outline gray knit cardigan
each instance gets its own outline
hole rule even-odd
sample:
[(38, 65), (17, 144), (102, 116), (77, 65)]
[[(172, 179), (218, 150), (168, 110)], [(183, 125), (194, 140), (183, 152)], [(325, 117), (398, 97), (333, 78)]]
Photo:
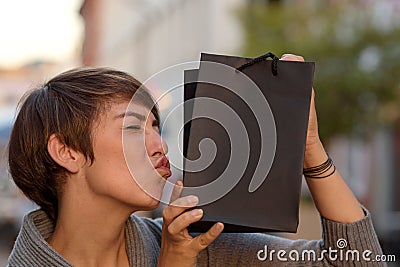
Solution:
[[(266, 234), (222, 234), (206, 249), (198, 255), (198, 266), (386, 266), (385, 263), (373, 261), (376, 255), (382, 255), (382, 251), (373, 227), (370, 213), (365, 209), (366, 216), (357, 222), (346, 224), (338, 223), (321, 217), (323, 231), (321, 240), (291, 240)], [(52, 233), (54, 229), (54, 224), (42, 210), (35, 210), (24, 217), (23, 224), (8, 261), (8, 266), (12, 267), (29, 266), (59, 266), (72, 267), (70, 263), (58, 253), (45, 241)], [(126, 222), (125, 235), (127, 239), (126, 249), (131, 266), (156, 266), (160, 249), (162, 220), (158, 219), (154, 220), (145, 218), (140, 218), (133, 215)], [(359, 253), (359, 259), (357, 259), (356, 249)]]

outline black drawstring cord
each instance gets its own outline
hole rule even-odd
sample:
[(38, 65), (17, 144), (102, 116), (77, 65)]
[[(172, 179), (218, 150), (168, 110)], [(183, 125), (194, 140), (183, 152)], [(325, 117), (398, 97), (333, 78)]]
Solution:
[(248, 62), (236, 68), (237, 71), (241, 71), (246, 68), (254, 64), (264, 60), (268, 58), (272, 58), (272, 64), (271, 62), (272, 68), (272, 73), (275, 77), (277, 74), (277, 65), (279, 58), (272, 53), (270, 52), (256, 58), (252, 59)]

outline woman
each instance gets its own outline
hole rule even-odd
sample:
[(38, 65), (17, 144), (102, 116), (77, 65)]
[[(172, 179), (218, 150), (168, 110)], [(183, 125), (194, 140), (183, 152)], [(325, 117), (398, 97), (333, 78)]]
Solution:
[[(130, 215), (137, 210), (153, 210), (160, 202), (142, 190), (132, 177), (125, 160), (121, 134), (129, 140), (128, 153), (133, 156), (136, 166), (140, 166), (150, 159), (153, 170), (146, 170), (150, 178), (145, 180), (153, 195), (160, 195), (166, 179), (171, 175), (167, 157), (167, 147), (159, 135), (159, 117), (150, 95), (145, 91), (137, 104), (129, 105), (130, 100), (141, 84), (126, 73), (102, 68), (83, 68), (69, 71), (59, 75), (48, 82), (40, 89), (30, 92), (22, 104), (13, 129), (9, 145), (9, 162), (10, 172), (17, 186), (31, 199), (41, 207), (25, 216), (21, 230), (9, 259), (9, 266), (193, 266), (207, 266), (258, 265), (285, 266), (289, 263), (274, 256), (262, 262), (262, 249), (267, 245), (270, 250), (299, 251), (314, 250), (318, 255), (327, 248), (337, 249), (336, 242), (341, 238), (347, 241), (347, 248), (361, 251), (370, 250), (369, 259), (382, 252), (373, 228), (369, 212), (360, 205), (332, 164), (319, 175), (329, 174), (323, 179), (307, 178), (307, 183), (322, 219), (323, 239), (314, 241), (298, 240), (294, 241), (262, 234), (221, 234), (224, 225), (218, 222), (207, 232), (195, 237), (189, 236), (186, 226), (202, 218), (202, 209), (191, 209), (199, 202), (195, 196), (179, 197), (179, 189), (173, 193), (174, 200), (163, 212), (163, 219), (151, 220)], [(305, 171), (329, 161), (319, 139), (315, 109), (312, 98), (304, 164)], [(323, 253), (320, 260), (299, 259), (290, 263), (312, 266), (341, 265), (361, 265), (379, 266), (383, 264), (362, 259), (358, 261), (338, 261)], [(284, 55), (281, 60), (304, 61), (301, 57), (293, 55)], [(153, 179), (154, 170), (164, 179)], [(144, 116), (147, 109), (152, 109), (149, 117)], [(183, 183), (177, 182), (178, 189)]]

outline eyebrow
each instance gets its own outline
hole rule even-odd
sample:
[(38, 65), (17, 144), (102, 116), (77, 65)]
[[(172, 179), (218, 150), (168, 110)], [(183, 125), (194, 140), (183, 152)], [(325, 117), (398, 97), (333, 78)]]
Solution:
[(146, 120), (145, 116), (144, 116), (141, 114), (131, 111), (127, 111), (127, 112), (122, 113), (116, 116), (115, 115), (115, 119), (124, 118), (126, 116), (133, 116), (137, 118), (141, 121), (145, 121)]

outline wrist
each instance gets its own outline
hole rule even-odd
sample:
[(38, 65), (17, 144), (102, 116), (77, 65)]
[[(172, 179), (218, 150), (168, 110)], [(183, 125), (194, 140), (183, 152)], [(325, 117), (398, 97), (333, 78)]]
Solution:
[(317, 142), (307, 146), (306, 149), (304, 156), (304, 168), (308, 168), (320, 165), (325, 162), (328, 158), (328, 157), (324, 148), (321, 142), (319, 141)]
[(186, 266), (184, 267), (191, 266), (196, 266), (197, 258), (197, 254), (190, 253), (190, 249), (184, 249), (174, 248), (170, 246), (164, 246), (162, 245), (158, 259), (158, 263), (157, 266), (160, 267), (166, 267), (171, 266), (175, 267)]
[(177, 267), (181, 267), (179, 266), (186, 267), (191, 266), (195, 267), (197, 262), (196, 258), (192, 259), (183, 259), (175, 254), (167, 257), (160, 255), (158, 260), (157, 267), (166, 267), (170, 266)]

